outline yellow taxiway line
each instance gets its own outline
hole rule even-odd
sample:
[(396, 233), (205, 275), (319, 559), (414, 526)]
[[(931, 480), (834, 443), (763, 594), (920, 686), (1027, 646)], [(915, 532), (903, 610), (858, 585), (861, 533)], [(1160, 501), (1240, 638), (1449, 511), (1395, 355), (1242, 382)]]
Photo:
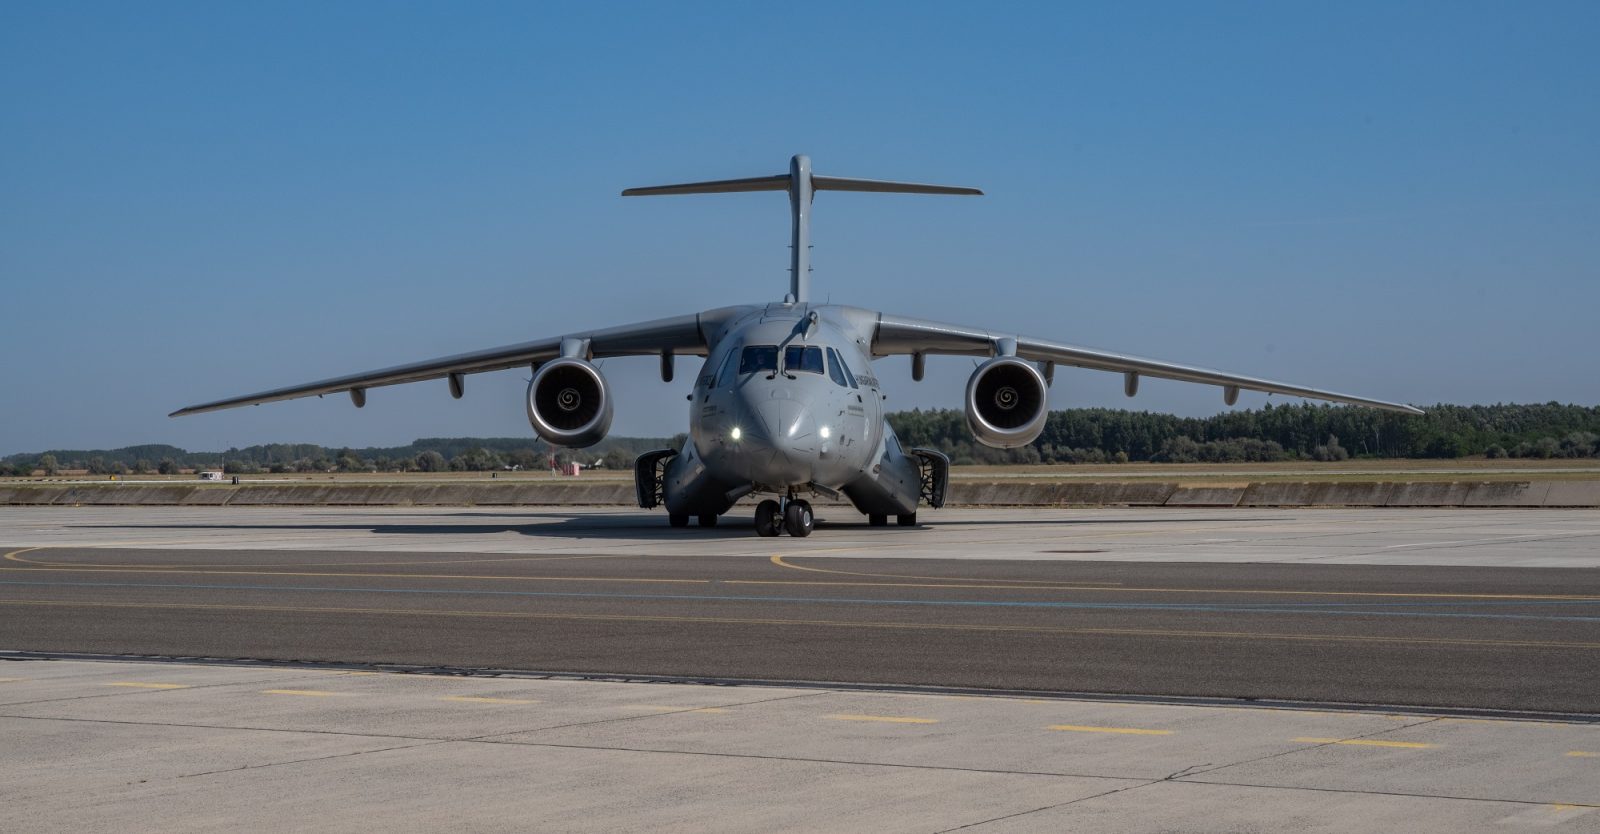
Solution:
[[(508, 582), (578, 582), (631, 584), (824, 586), (862, 588), (893, 587), (1010, 590), (1071, 591), (1119, 593), (1207, 594), (1363, 598), (1472, 599), (1497, 600), (1580, 601), (1600, 601), (1599, 595), (1319, 591), (1292, 589), (1259, 589), (1131, 587), (1069, 582), (1023, 585), (1004, 580), (989, 584), (957, 584), (984, 581), (955, 579), (949, 582), (921, 583), (860, 582), (815, 580), (565, 576), (540, 576), (307, 571), (216, 570), (171, 567), (88, 567), (57, 565), (13, 558), (23, 553), (47, 548), (33, 547), (6, 553), (3, 558), (25, 564), (30, 567), (0, 567), (3, 572), (71, 572), (182, 575), (276, 576), (310, 578), (362, 578), (458, 580)], [(776, 566), (803, 571), (856, 575), (851, 572), (801, 566), (785, 561), (782, 554), (774, 554), (769, 561)]]
[(828, 719), (844, 721), (874, 722), (904, 724), (931, 724), (938, 723), (937, 719), (913, 717), (867, 715), (853, 714), (834, 714), (825, 716)]
[(726, 625), (814, 626), (859, 629), (919, 630), (951, 632), (1029, 633), (1059, 635), (1184, 637), (1202, 639), (1244, 639), (1331, 643), (1340, 642), (1417, 646), (1528, 647), (1560, 649), (1600, 650), (1600, 642), (1570, 642), (1519, 640), (1410, 637), (1332, 634), (1313, 635), (1261, 632), (1060, 627), (987, 624), (964, 624), (687, 616), (585, 614), (564, 614), (518, 611), (511, 612), (434, 609), (410, 609), (170, 603), (100, 602), (64, 600), (0, 600), (0, 605), (52, 607), (102, 608), (319, 614), (415, 616), (492, 619), (715, 624)]
[[(1519, 599), (1542, 600), (1594, 601), (1600, 598), (1592, 595), (1471, 594), (1453, 593), (1311, 591), (1288, 589), (1228, 589), (1206, 588), (1117, 587), (1096, 587), (1076, 586), (1063, 582), (1071, 590), (1114, 592), (1189, 593), (1326, 596), (1353, 597), (1449, 598), (1470, 599)], [(785, 561), (783, 554), (775, 554), (770, 559), (771, 563), (780, 567), (816, 572), (849, 574), (851, 572), (800, 566)], [(727, 580), (725, 584), (757, 584), (761, 580)]]
[(1171, 735), (1173, 731), (1153, 729), (1079, 725), (1051, 725), (1047, 728), (1054, 731), (1092, 733), (1143, 735)]
[(1416, 749), (1428, 749), (1437, 746), (1429, 743), (1391, 741), (1364, 739), (1339, 739), (1331, 738), (1299, 737), (1292, 740), (1301, 743), (1341, 745), (1366, 746), (1389, 748)]

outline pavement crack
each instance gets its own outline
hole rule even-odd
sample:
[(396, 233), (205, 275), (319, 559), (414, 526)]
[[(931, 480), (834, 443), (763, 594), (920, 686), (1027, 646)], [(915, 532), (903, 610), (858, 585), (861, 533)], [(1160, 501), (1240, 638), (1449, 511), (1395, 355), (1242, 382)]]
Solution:
[(257, 764), (186, 774), (181, 774), (171, 778), (182, 779), (250, 771), (290, 765), (339, 759), (398, 750), (405, 750), (451, 743), (450, 739), (433, 739), (411, 744), (407, 744), (307, 758)]
[(1274, 790), (1373, 796), (1388, 796), (1410, 798), (1509, 804), (1532, 806), (1566, 805), (1575, 807), (1600, 809), (1600, 803), (1521, 799), (1447, 794), (1332, 787), (1263, 784), (1248, 782), (1199, 780), (1185, 783), (1190, 784), (1253, 788)]
[(1157, 784), (1164, 780), (1146, 780), (1137, 785), (1126, 786), (1058, 803), (1004, 815), (974, 822), (951, 828), (939, 830), (936, 834), (944, 834), (955, 831), (971, 829), (988, 824), (1061, 808), (1082, 802), (1122, 793)]
[(1182, 781), (1190, 777), (1208, 773), (1212, 773), (1246, 764), (1251, 764), (1300, 753), (1345, 742), (1366, 739), (1393, 732), (1440, 721), (1443, 717), (1430, 717), (1397, 726), (1376, 729), (1372, 732), (1331, 741), (1300, 746), (1285, 750), (1256, 757), (1228, 763), (1205, 769), (1195, 769), (1206, 767), (1203, 765), (1186, 768), (1187, 772), (1181, 771), (1167, 777), (1165, 781)]
[(1213, 764), (1208, 762), (1186, 767), (1164, 777), (1163, 781), (1167, 781), (1176, 780), (1193, 772), (1204, 772), (1198, 770)]
[(559, 749), (725, 758), (882, 768), (1053, 778), (1072, 778), (1111, 781), (1136, 781), (1147, 784), (1150, 780), (1146, 777), (1132, 777), (1101, 774), (1017, 770), (841, 759), (728, 752), (646, 748), (587, 744), (569, 744), (550, 742), (487, 739), (463, 739), (458, 741), (474, 743)]

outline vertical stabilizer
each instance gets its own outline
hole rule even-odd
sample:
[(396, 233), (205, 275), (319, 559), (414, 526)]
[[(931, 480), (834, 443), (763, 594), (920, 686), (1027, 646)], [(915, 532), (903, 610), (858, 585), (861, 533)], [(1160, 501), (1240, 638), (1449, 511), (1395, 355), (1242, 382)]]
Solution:
[(690, 183), (625, 189), (621, 196), (642, 196), (787, 190), (791, 204), (792, 226), (789, 303), (809, 302), (810, 256), (810, 215), (814, 192), (826, 190), (889, 193), (981, 195), (982, 191), (975, 188), (848, 178), (813, 176), (809, 159), (806, 155), (796, 155), (791, 159), (788, 175)]

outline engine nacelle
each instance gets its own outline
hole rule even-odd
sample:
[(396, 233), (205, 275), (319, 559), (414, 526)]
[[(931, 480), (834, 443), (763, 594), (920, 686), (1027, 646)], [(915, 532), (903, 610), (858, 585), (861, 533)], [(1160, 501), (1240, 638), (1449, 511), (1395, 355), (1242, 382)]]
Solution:
[(595, 444), (605, 437), (611, 425), (613, 409), (607, 385), (598, 368), (583, 359), (573, 358), (558, 358), (542, 365), (530, 383), (527, 394), (527, 410), (530, 423), (537, 434), (551, 444), (569, 447), (585, 447)]
[(1044, 428), (1048, 412), (1047, 384), (1043, 376), (1033, 363), (1013, 357), (1003, 356), (991, 359), (978, 367), (970, 379), (966, 390), (965, 409), (968, 424), (976, 439), (987, 446), (1005, 448), (1027, 445), (1037, 438)]

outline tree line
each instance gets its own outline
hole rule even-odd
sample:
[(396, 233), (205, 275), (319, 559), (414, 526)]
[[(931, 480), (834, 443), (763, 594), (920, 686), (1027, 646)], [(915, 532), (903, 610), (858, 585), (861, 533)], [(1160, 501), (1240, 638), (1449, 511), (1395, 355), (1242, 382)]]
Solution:
[(975, 443), (959, 410), (916, 410), (888, 415), (902, 444), (940, 449), (959, 464), (1086, 463), (1143, 461), (1180, 463), (1297, 460), (1340, 460), (1348, 458), (1458, 458), (1470, 456), (1536, 458), (1580, 458), (1600, 456), (1600, 407), (1551, 404), (1435, 405), (1420, 416), (1343, 406), (1294, 404), (1224, 412), (1210, 417), (1192, 418), (1159, 413), (1097, 408), (1051, 411), (1039, 439), (1027, 446), (1003, 451)]
[[(1462, 457), (1573, 458), (1600, 457), (1600, 407), (1551, 404), (1435, 405), (1423, 417), (1342, 406), (1295, 404), (1225, 412), (1210, 417), (1194, 418), (1149, 412), (1093, 408), (1052, 411), (1039, 438), (1029, 446), (1007, 450), (993, 449), (974, 442), (960, 410), (914, 410), (887, 416), (904, 445), (940, 449), (958, 464), (1088, 463), (1143, 461), (1180, 463), (1377, 458), (1458, 458)], [(196, 469), (223, 469), (229, 473), (463, 471), (545, 468), (553, 454), (559, 465), (572, 462), (626, 469), (637, 454), (652, 449), (682, 447), (684, 434), (671, 438), (610, 437), (587, 449), (552, 448), (536, 438), (423, 438), (403, 447), (333, 448), (312, 444), (267, 444), (216, 452), (192, 452), (169, 445), (141, 445), (108, 450), (57, 450), (0, 457), (0, 475), (48, 474), (68, 470), (102, 474), (176, 473)]]
[(685, 435), (674, 438), (611, 437), (587, 449), (553, 448), (537, 438), (424, 438), (402, 447), (335, 448), (312, 444), (265, 444), (214, 452), (192, 452), (170, 445), (145, 445), (104, 450), (52, 450), (41, 453), (14, 454), (0, 459), (0, 476), (52, 475), (67, 471), (82, 471), (92, 475), (171, 474), (217, 468), (228, 474), (355, 472), (420, 472), (538, 470), (548, 467), (552, 458), (559, 467), (575, 462), (588, 466), (628, 469), (639, 452), (682, 445)]

